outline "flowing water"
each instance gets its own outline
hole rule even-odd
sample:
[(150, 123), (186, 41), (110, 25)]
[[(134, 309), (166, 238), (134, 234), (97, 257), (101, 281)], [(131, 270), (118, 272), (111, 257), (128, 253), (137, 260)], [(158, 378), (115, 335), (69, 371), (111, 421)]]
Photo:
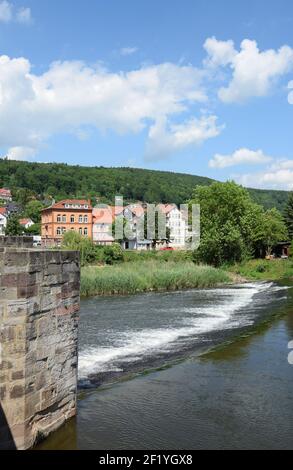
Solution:
[[(155, 293), (124, 297), (92, 298), (82, 302), (80, 325), (79, 382), (80, 393), (78, 417), (48, 439), (39, 448), (122, 449), (274, 448), (293, 448), (293, 367), (288, 364), (288, 342), (293, 339), (293, 283), (267, 283), (245, 284), (216, 289), (205, 289), (166, 293)], [(218, 346), (222, 347), (211, 353), (204, 354)]]

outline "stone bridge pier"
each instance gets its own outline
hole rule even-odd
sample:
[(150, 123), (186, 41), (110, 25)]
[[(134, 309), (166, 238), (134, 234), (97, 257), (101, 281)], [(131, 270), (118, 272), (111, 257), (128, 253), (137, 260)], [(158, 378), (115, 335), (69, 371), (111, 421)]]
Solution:
[(28, 449), (64, 424), (70, 418), (76, 414), (78, 341), (78, 314), (80, 303), (80, 271), (79, 252), (53, 251), (29, 248), (29, 239), (4, 239), (0, 240), (0, 449)]

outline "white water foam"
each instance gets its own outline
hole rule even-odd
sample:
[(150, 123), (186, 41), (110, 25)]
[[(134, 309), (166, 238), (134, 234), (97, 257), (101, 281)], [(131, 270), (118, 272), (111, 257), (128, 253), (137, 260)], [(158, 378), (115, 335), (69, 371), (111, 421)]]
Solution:
[(128, 362), (136, 362), (148, 356), (176, 350), (182, 341), (194, 340), (201, 335), (217, 330), (229, 329), (246, 326), (253, 323), (253, 319), (248, 312), (243, 315), (238, 315), (234, 318), (236, 313), (245, 309), (252, 303), (256, 294), (260, 293), (273, 287), (273, 283), (251, 283), (229, 288), (204, 290), (197, 291), (206, 295), (207, 301), (212, 302), (214, 293), (217, 297), (217, 304), (206, 306), (197, 306), (193, 308), (182, 308), (183, 316), (178, 324), (156, 329), (146, 329), (139, 331), (134, 330), (121, 332), (117, 332), (117, 343), (109, 347), (90, 347), (80, 352), (79, 359), (79, 379), (85, 379), (90, 375), (109, 371), (117, 372), (123, 370), (122, 364)]

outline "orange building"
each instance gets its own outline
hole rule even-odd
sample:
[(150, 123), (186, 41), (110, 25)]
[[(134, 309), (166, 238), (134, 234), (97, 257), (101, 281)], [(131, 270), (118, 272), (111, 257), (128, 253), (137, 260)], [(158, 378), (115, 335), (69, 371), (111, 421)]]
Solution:
[(93, 222), (91, 201), (87, 200), (64, 200), (54, 204), (50, 207), (43, 210), (42, 213), (42, 240), (46, 243), (60, 243), (64, 235), (67, 231), (74, 230), (81, 235), (92, 239), (92, 232)]

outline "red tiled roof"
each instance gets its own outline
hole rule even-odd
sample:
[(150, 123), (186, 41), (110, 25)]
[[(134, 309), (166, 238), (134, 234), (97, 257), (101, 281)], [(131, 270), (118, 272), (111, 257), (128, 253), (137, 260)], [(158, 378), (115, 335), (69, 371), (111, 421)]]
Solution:
[(4, 207), (0, 207), (0, 214), (2, 215), (6, 215), (7, 213), (7, 209)]
[[(80, 205), (82, 206), (87, 205), (89, 210), (92, 210), (92, 208), (90, 200), (80, 199), (82, 200), (76, 199), (67, 199), (54, 204), (52, 206), (45, 209), (43, 210), (54, 209), (63, 209), (61, 210), (67, 209), (65, 210), (74, 209), (78, 209), (76, 208), (65, 208), (65, 205)], [(79, 209), (83, 209), (85, 208), (81, 208)]]
[(142, 206), (140, 205), (128, 205), (126, 208), (132, 211), (135, 216), (140, 217), (144, 215), (144, 210)]
[(158, 206), (162, 213), (167, 214), (173, 210), (176, 206), (171, 204), (159, 204)]
[(25, 219), (20, 219), (19, 222), (20, 225), (24, 226), (32, 222), (33, 221), (29, 218), (23, 218)]
[(113, 222), (113, 216), (112, 207), (108, 206), (109, 207), (101, 208), (94, 208), (93, 211), (93, 217), (94, 223), (107, 224), (112, 224)]
[(111, 208), (113, 216), (115, 215), (116, 216), (122, 213), (124, 209), (124, 207), (120, 206), (112, 206)]
[(0, 195), (11, 197), (11, 191), (9, 189), (1, 188), (0, 189)]

